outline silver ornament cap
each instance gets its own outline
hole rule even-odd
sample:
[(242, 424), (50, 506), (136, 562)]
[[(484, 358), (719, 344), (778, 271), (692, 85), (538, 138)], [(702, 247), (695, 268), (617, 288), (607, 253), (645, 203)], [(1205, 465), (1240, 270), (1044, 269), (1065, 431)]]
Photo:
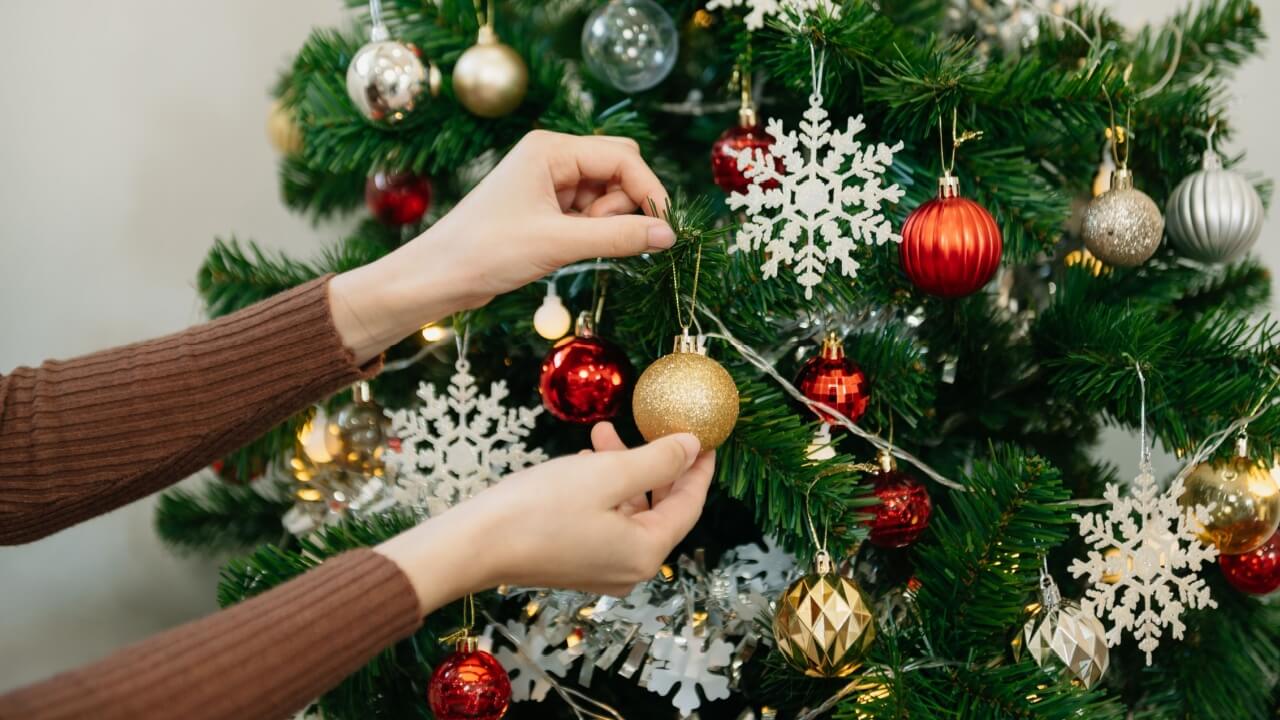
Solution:
[(1211, 148), (1203, 154), (1202, 168), (1183, 179), (1170, 196), (1166, 209), (1169, 236), (1172, 244), (1181, 254), (1193, 260), (1206, 263), (1225, 263), (1240, 257), (1256, 242), (1262, 230), (1264, 211), (1261, 199), (1256, 190), (1241, 174), (1223, 168), (1220, 157)]
[(404, 119), (414, 109), (424, 89), (430, 88), (434, 96), (438, 83), (438, 70), (428, 71), (414, 49), (407, 44), (391, 40), (381, 39), (367, 43), (356, 52), (348, 67), (346, 81), (347, 91), (354, 105), (366, 119), (376, 122), (396, 123)]
[(1136, 267), (1151, 257), (1159, 247), (1163, 235), (1164, 221), (1159, 209), (1150, 197), (1133, 186), (1133, 175), (1128, 169), (1122, 168), (1114, 171), (1110, 190), (1093, 199), (1086, 209), (1082, 232), (1084, 243), (1091, 253), (1108, 265), (1123, 267)]

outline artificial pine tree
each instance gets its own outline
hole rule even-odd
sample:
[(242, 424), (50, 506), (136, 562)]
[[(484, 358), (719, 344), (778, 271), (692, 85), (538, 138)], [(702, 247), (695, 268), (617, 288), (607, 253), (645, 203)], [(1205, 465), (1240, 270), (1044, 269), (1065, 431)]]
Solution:
[[(1274, 324), (1259, 316), (1269, 300), (1269, 274), (1252, 258), (1221, 266), (1189, 262), (1166, 243), (1134, 267), (1106, 267), (1082, 250), (1081, 222), (1103, 147), (1114, 148), (1125, 179), (1161, 207), (1182, 178), (1200, 169), (1208, 130), (1231, 137), (1223, 109), (1230, 70), (1256, 53), (1264, 39), (1259, 8), (1248, 0), (1202, 0), (1158, 26), (1130, 34), (1095, 4), (948, 0), (614, 1), (672, 17), (671, 35), (657, 22), (643, 74), (629, 73), (607, 44), (583, 41), (582, 27), (605, 1), (391, 0), (371, 19), (362, 0), (351, 0), (353, 28), (314, 31), (276, 85), (272, 125), (282, 137), (281, 184), (286, 205), (319, 220), (356, 213), (364, 200), (379, 213), (311, 261), (280, 257), (235, 240), (217, 240), (198, 278), (211, 316), (230, 312), (312, 278), (373, 262), (446, 212), (501, 154), (532, 129), (632, 137), (678, 199), (665, 211), (679, 238), (670, 253), (570, 269), (551, 279), (567, 308), (595, 312), (595, 333), (618, 343), (638, 371), (668, 353), (683, 324), (702, 327), (712, 357), (730, 372), (740, 396), (737, 426), (719, 453), (717, 480), (700, 523), (670, 559), (679, 588), (743, 582), (732, 598), (712, 590), (656, 612), (643, 595), (613, 605), (514, 588), (476, 598), (507, 669), (527, 664), (529, 648), (553, 671), (545, 678), (514, 675), (514, 686), (545, 700), (515, 702), (508, 717), (569, 718), (576, 714), (546, 681), (577, 690), (631, 718), (699, 717), (976, 718), (1263, 718), (1279, 710), (1280, 611), (1226, 583), (1213, 565), (1201, 571), (1217, 606), (1183, 612), (1183, 638), (1165, 637), (1151, 659), (1130, 638), (1111, 648), (1108, 672), (1088, 689), (1013, 649), (1039, 592), (1042, 563), (1066, 599), (1081, 599), (1086, 588), (1067, 568), (1086, 552), (1072, 521), (1116, 479), (1114, 469), (1089, 457), (1103, 426), (1148, 426), (1159, 443), (1182, 458), (1248, 415), (1251, 456), (1271, 458), (1280, 416), (1272, 407), (1280, 365)], [(383, 540), (415, 522), (415, 504), (394, 492), (396, 467), (361, 470), (363, 484), (316, 484), (305, 446), (309, 414), (294, 418), (226, 459), (208, 491), (168, 493), (159, 505), (158, 528), (173, 545), (196, 552), (258, 547), (225, 567), (218, 599), (228, 605), (286, 580), (334, 553)], [(482, 388), (504, 380), (508, 407), (538, 406), (540, 361), (550, 348), (531, 323), (548, 290), (538, 282), (397, 345), (372, 391), (388, 410), (415, 410), (421, 381), (442, 389), (459, 370), (448, 333), (467, 328), (467, 370)], [(821, 544), (820, 558), (857, 583), (875, 613), (874, 639), (861, 665), (837, 680), (808, 678), (783, 662), (766, 625), (779, 588), (810, 564)], [(444, 610), (317, 702), (327, 718), (429, 718), (425, 687), (462, 609)], [(899, 232), (938, 252), (946, 227), (906, 233), (906, 216), (936, 195), (940, 204), (961, 195), (995, 220), (1000, 268), (986, 288), (960, 298), (928, 295), (930, 263), (965, 263), (964, 257), (899, 257)], [(886, 472), (905, 473), (928, 491), (927, 529), (905, 549), (864, 546), (868, 518), (898, 499), (872, 493)], [(831, 332), (862, 379), (851, 391), (852, 368), (817, 383), (831, 407), (859, 392), (858, 432), (796, 400), (789, 384)], [(366, 83), (359, 109), (348, 94), (348, 68), (372, 26), (390, 62), (415, 83), (412, 98)], [(876, 170), (806, 185), (785, 154), (810, 159), (806, 137), (826, 134), (829, 146), (849, 155), (860, 141)], [(828, 232), (815, 221), (807, 256), (760, 225), (783, 201), (792, 221), (847, 201)], [(523, 442), (553, 457), (587, 446), (587, 428), (541, 413)], [(498, 81), (468, 65), (466, 106), (459, 103), (457, 72), (435, 97), (428, 89), (470, 51), (474, 63), (501, 54)], [(597, 637), (607, 617), (648, 627), (650, 647)], [(870, 462), (888, 442), (905, 458), (895, 469)], [(896, 505), (888, 516), (898, 529), (920, 514)], [(370, 119), (381, 99), (398, 115), (394, 123)], [(577, 625), (556, 636), (538, 615)], [(616, 420), (631, 442), (640, 438), (625, 412)], [(976, 211), (941, 222), (963, 230)], [(863, 188), (841, 200), (829, 183)], [(1096, 242), (1128, 243), (1124, 227)]]

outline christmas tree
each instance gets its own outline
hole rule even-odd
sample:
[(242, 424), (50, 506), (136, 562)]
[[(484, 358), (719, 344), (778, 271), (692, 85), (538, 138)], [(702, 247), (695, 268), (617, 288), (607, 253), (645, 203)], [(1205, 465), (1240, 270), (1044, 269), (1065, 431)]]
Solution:
[[(1265, 319), (1270, 274), (1244, 252), (1257, 238), (1267, 185), (1229, 169), (1241, 159), (1210, 152), (1233, 128), (1223, 111), (1229, 74), (1264, 42), (1259, 8), (1247, 0), (1204, 0), (1134, 35), (1094, 5), (1008, 0), (469, 1), (351, 0), (351, 28), (314, 31), (277, 82), (271, 119), (285, 204), (314, 219), (367, 215), (348, 236), (310, 260), (277, 256), (235, 239), (216, 241), (197, 279), (211, 316), (223, 315), (313, 278), (375, 261), (439, 218), (531, 129), (633, 137), (676, 198), (663, 212), (679, 237), (670, 253), (574, 266), (401, 342), (376, 380), (280, 426), (221, 462), (218, 483), (164, 496), (156, 520), (164, 538), (182, 550), (243, 553), (225, 567), (218, 599), (228, 605), (281, 583), (340, 551), (378, 542), (529, 463), (586, 448), (591, 421), (611, 417), (632, 445), (684, 422), (666, 406), (694, 398), (705, 443), (722, 439), (715, 484), (701, 520), (655, 579), (621, 600), (534, 588), (505, 588), (477, 597), (477, 631), (512, 677), (511, 717), (892, 718), (1263, 718), (1277, 713), (1280, 611), (1255, 597), (1280, 585), (1280, 494), (1271, 475), (1280, 365), (1274, 324)], [(430, 718), (426, 687), (465, 608), (459, 602), (316, 702), (323, 718)], [(1143, 475), (1132, 482), (1089, 454), (1106, 425), (1142, 430)], [(1151, 467), (1147, 438), (1179, 457), (1178, 465)]]

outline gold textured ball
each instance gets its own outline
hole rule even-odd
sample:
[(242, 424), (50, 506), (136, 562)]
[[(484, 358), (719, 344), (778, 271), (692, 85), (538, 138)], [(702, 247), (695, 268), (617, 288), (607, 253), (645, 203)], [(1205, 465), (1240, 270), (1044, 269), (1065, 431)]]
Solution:
[(1133, 187), (1132, 174), (1126, 170), (1118, 170), (1113, 175), (1111, 189), (1090, 201), (1085, 213), (1082, 232), (1085, 245), (1092, 254), (1106, 264), (1121, 267), (1136, 267), (1151, 257), (1159, 246), (1163, 236), (1164, 221), (1159, 209), (1151, 198)]
[(297, 124), (294, 112), (286, 106), (282, 100), (276, 99), (272, 104), (269, 111), (267, 122), (267, 132), (269, 141), (278, 152), (285, 155), (296, 155), (301, 153), (303, 149), (303, 139), (301, 129)]
[(779, 600), (773, 624), (773, 632), (777, 646), (789, 664), (810, 677), (832, 678), (848, 676), (862, 664), (875, 637), (875, 624), (870, 602), (860, 588), (852, 580), (833, 572), (813, 572), (791, 583)]
[(1187, 476), (1180, 502), (1183, 507), (1202, 507), (1207, 509), (1208, 522), (1202, 524), (1196, 521), (1197, 531), (1202, 541), (1213, 544), (1223, 554), (1240, 554), (1254, 550), (1266, 542), (1280, 525), (1280, 487), (1266, 464), (1244, 457), (1235, 457), (1226, 461), (1201, 463)]
[(500, 42), (490, 27), (484, 25), (481, 29), (477, 43), (460, 55), (453, 72), (453, 89), (460, 103), (475, 115), (486, 118), (494, 118), (506, 115), (516, 109), (524, 99), (528, 85), (528, 70), (523, 58), (509, 46)]
[(677, 433), (687, 432), (697, 436), (703, 450), (715, 449), (725, 441), (733, 429), (739, 413), (739, 395), (736, 385), (728, 373), (719, 363), (698, 352), (674, 352), (657, 360), (642, 373), (635, 385), (632, 403), (633, 415), (638, 429), (647, 441)]

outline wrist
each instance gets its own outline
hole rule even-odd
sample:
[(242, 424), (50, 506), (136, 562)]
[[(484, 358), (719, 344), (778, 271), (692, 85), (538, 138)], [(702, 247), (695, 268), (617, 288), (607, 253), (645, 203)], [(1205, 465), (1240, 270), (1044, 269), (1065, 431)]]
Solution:
[(440, 515), (432, 518), (376, 546), (374, 550), (394, 562), (407, 577), (417, 596), (420, 612), (424, 616), (449, 603), (467, 595), (489, 589), (493, 586), (492, 573), (488, 566), (488, 553), (478, 551), (496, 529), (485, 527), (482, 515), (463, 511), (466, 502)]

